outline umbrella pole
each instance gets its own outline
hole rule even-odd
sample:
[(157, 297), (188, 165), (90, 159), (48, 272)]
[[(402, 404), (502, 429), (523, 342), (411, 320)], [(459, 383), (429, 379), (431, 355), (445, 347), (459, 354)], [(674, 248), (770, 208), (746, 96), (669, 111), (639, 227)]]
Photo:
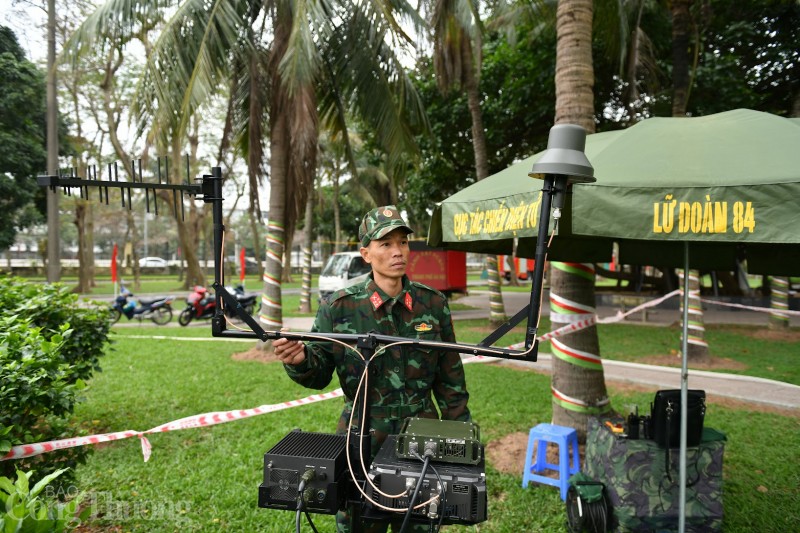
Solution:
[(683, 303), (681, 381), (680, 437), (679, 462), (679, 533), (685, 533), (686, 484), (687, 480), (686, 476), (687, 420), (688, 385), (688, 327), (689, 293), (689, 242), (684, 240), (684, 273), (683, 280), (684, 284)]

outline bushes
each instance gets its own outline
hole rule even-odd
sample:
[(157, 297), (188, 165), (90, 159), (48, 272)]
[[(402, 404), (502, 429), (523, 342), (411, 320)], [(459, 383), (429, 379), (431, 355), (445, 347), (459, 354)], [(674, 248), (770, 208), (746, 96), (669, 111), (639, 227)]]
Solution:
[(72, 531), (88, 516), (92, 509), (86, 508), (79, 512), (78, 507), (82, 498), (80, 494), (67, 503), (59, 503), (54, 497), (43, 492), (52, 481), (62, 474), (65, 470), (58, 470), (40, 480), (35, 486), (30, 487), (32, 472), (26, 473), (17, 470), (17, 482), (13, 482), (8, 478), (0, 476), (0, 530), (24, 533), (45, 531), (52, 532)]
[[(100, 371), (99, 361), (109, 340), (110, 325), (107, 308), (91, 304), (79, 304), (78, 297), (62, 286), (33, 284), (18, 278), (0, 278), (0, 406), (0, 455), (4, 455), (13, 445), (72, 437), (78, 433), (78, 429), (71, 426), (69, 420), (80, 391), (95, 370)], [(0, 462), (0, 474), (10, 478), (15, 470), (35, 468), (39, 474), (46, 475), (60, 468), (73, 466), (84, 461), (89, 450), (80, 447), (50, 453), (28, 459)]]

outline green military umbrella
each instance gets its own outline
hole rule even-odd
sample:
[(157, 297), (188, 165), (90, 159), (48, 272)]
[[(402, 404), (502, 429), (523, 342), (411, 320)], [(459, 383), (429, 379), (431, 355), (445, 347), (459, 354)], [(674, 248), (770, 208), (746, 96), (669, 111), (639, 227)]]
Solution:
[[(734, 270), (737, 260), (747, 260), (748, 272), (776, 275), (800, 274), (800, 231), (796, 219), (800, 211), (800, 121), (742, 109), (696, 118), (650, 118), (622, 131), (595, 134), (587, 136), (585, 153), (595, 170), (596, 183), (576, 183), (549, 253), (549, 259), (586, 262), (610, 260), (612, 240), (619, 244), (620, 263), (683, 267), (685, 242), (689, 244), (691, 269)], [(488, 253), (511, 253), (514, 238), (518, 238), (518, 256), (534, 256), (541, 182), (527, 176), (541, 152), (449, 197), (435, 208), (429, 233), (429, 244), (455, 249)]]

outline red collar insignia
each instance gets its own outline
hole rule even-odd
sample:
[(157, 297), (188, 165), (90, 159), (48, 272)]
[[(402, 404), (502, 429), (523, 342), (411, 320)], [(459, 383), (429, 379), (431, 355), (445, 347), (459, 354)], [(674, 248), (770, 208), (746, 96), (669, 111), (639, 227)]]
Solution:
[(376, 310), (382, 305), (383, 301), (381, 297), (377, 291), (374, 291), (370, 298), (370, 301)]
[(413, 311), (413, 302), (410, 293), (406, 292), (405, 297), (403, 302), (405, 306), (409, 311)]

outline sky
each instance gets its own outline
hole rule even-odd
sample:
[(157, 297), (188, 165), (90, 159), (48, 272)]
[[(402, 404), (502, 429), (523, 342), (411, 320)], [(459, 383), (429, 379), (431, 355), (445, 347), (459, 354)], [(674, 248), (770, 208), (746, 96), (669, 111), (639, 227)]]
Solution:
[(9, 27), (13, 30), (21, 46), (31, 61), (37, 63), (46, 61), (47, 50), (46, 45), (46, 28), (47, 16), (46, 11), (40, 6), (44, 6), (44, 0), (0, 0), (0, 24)]

